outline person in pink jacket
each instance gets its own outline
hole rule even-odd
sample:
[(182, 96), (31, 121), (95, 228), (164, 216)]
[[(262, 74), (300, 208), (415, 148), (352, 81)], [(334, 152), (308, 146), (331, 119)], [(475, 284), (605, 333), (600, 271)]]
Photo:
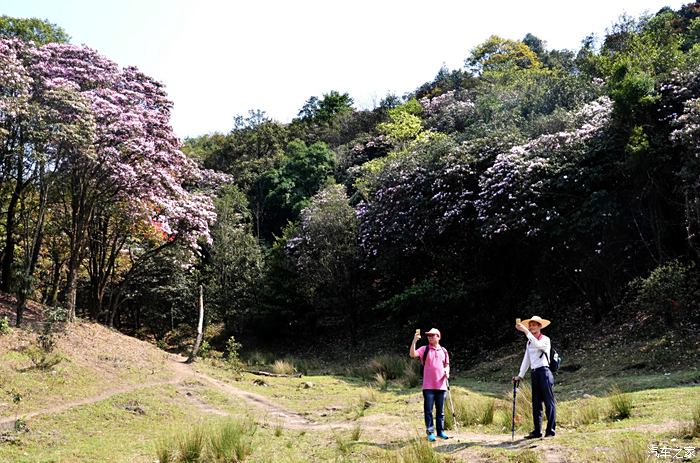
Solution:
[[(421, 336), (419, 331), (415, 333), (408, 355), (413, 358), (420, 358), (424, 368), (422, 389), (424, 401), (424, 416), (428, 441), (436, 441), (436, 436), (446, 440), (450, 437), (444, 432), (444, 406), (450, 369), (449, 364), (449, 356), (447, 350), (440, 346), (441, 333), (438, 329), (434, 328), (424, 334), (428, 337), (429, 344), (416, 349), (416, 343)], [(436, 414), (435, 427), (433, 423), (433, 406), (435, 406)]]

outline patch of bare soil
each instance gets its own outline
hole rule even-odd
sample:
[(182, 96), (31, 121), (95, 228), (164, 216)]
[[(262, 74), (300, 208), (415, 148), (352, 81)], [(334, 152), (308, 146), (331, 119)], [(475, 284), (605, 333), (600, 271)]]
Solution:
[(95, 323), (75, 322), (59, 335), (57, 349), (77, 364), (98, 370), (101, 376), (111, 381), (130, 376), (135, 377), (166, 380), (173, 376), (173, 366), (169, 359), (170, 355), (157, 349), (149, 343), (131, 337), (125, 336), (117, 331)]

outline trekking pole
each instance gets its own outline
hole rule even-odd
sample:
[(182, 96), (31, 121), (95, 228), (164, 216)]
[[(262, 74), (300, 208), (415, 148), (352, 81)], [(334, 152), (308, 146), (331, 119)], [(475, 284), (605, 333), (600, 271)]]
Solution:
[(452, 411), (453, 423), (455, 431), (457, 430), (457, 422), (455, 412), (454, 403), (453, 405), (452, 395), (450, 391), (449, 379), (446, 379), (447, 390), (447, 394), (449, 398), (451, 409)]
[(512, 434), (511, 439), (512, 443), (514, 441), (515, 423), (515, 414), (516, 402), (517, 386), (517, 382), (513, 380), (513, 395), (512, 416)]

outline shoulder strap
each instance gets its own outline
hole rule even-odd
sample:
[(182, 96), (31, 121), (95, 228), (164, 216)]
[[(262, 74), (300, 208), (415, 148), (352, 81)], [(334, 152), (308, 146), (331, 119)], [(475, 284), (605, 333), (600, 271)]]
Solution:
[[(548, 352), (542, 351), (540, 355), (540, 359), (543, 355), (546, 357), (548, 364), (552, 365), (551, 364)], [(550, 341), (550, 354), (552, 349), (551, 340)]]
[(422, 364), (425, 365), (425, 364), (430, 346), (428, 345), (426, 345), (423, 353), (422, 360)]
[[(547, 358), (548, 365), (550, 363), (549, 356), (549, 354), (544, 351), (542, 351), (540, 355), (540, 359), (543, 355)], [(551, 342), (551, 338), (550, 340), (550, 352), (552, 348)], [(528, 345), (530, 343), (529, 339), (528, 341)]]

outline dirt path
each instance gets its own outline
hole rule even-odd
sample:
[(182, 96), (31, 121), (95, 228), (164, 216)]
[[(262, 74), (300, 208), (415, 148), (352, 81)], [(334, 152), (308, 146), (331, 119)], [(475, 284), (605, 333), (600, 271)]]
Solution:
[[(310, 420), (303, 415), (273, 402), (264, 396), (243, 390), (223, 381), (214, 378), (185, 363), (185, 357), (172, 355), (169, 364), (174, 376), (167, 380), (156, 381), (130, 386), (110, 388), (98, 395), (53, 406), (23, 414), (22, 419), (29, 419), (43, 415), (62, 412), (77, 407), (102, 401), (116, 395), (164, 385), (177, 385), (179, 393), (202, 412), (222, 416), (231, 416), (230, 412), (213, 406), (202, 399), (192, 385), (198, 383), (207, 383), (228, 396), (237, 398), (261, 412), (268, 425), (278, 425), (288, 429), (303, 430), (337, 430), (350, 429), (356, 426), (358, 422), (342, 421), (321, 423)], [(518, 440), (512, 443), (509, 436), (459, 431), (452, 433), (452, 438), (448, 441), (436, 443), (434, 448), (438, 452), (463, 456), (469, 455), (469, 461), (480, 460), (471, 452), (483, 447), (513, 449), (537, 448), (544, 453), (545, 461), (549, 463), (560, 463), (569, 461), (566, 456), (566, 449), (548, 441), (537, 442)], [(408, 436), (415, 435), (415, 429), (409, 429), (396, 417), (382, 416), (382, 423), (371, 417), (361, 419), (360, 424), (366, 432), (375, 433), (379, 432), (382, 436), (402, 441)], [(11, 429), (15, 421), (15, 417), (2, 417), (0, 421), (0, 429)], [(392, 424), (386, 424), (386, 419), (396, 422)]]
[[(357, 422), (347, 421), (339, 421), (328, 423), (315, 422), (298, 413), (283, 407), (261, 395), (242, 390), (230, 384), (212, 377), (187, 365), (182, 357), (175, 360), (175, 368), (183, 378), (189, 375), (194, 379), (207, 382), (229, 396), (239, 398), (261, 411), (267, 417), (267, 421), (288, 429), (305, 430), (329, 430), (350, 429), (356, 426)], [(550, 441), (539, 441), (535, 442), (521, 439), (511, 442), (510, 437), (504, 435), (468, 432), (459, 430), (451, 432), (451, 440), (434, 444), (434, 448), (437, 452), (469, 457), (468, 461), (479, 461), (478, 457), (471, 452), (484, 447), (510, 449), (508, 450), (538, 449), (543, 453), (545, 463), (565, 463), (571, 461), (565, 448)], [(409, 429), (399, 421), (398, 417), (389, 417), (397, 421), (392, 425), (377, 422), (370, 417), (360, 420), (362, 428), (365, 432), (380, 432), (383, 437), (402, 440), (415, 434), (415, 429)], [(219, 415), (231, 415), (224, 410), (216, 409), (192, 396), (188, 396), (202, 411)], [(490, 461), (483, 458), (484, 462)]]
[[(21, 414), (22, 419), (29, 419), (43, 415), (63, 412), (80, 406), (96, 403), (108, 399), (113, 396), (149, 388), (165, 385), (181, 384), (191, 373), (183, 363), (183, 367), (173, 367), (174, 376), (170, 379), (143, 383), (129, 386), (109, 388), (97, 395), (67, 402), (60, 404)], [(16, 417), (0, 417), (0, 430), (13, 428)], [(180, 363), (174, 358), (173, 365)]]
[[(111, 397), (116, 395), (168, 384), (178, 384), (181, 380), (175, 379), (164, 381), (157, 381), (119, 388), (112, 388), (104, 391), (98, 395), (76, 400), (30, 412), (20, 414), (21, 418), (25, 420), (43, 415), (63, 412), (73, 408), (98, 402), (109, 399)], [(4, 417), (0, 419), (0, 430), (13, 428), (16, 419), (15, 417)]]

